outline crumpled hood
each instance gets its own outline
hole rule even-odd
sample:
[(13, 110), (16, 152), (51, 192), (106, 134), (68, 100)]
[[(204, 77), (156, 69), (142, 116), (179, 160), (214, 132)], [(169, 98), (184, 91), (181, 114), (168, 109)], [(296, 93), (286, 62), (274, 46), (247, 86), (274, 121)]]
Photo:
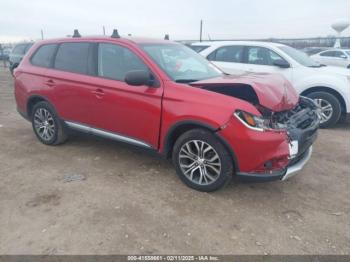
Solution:
[(235, 84), (242, 84), (251, 86), (254, 90), (258, 98), (260, 105), (275, 112), (278, 112), (293, 109), (297, 104), (299, 100), (299, 95), (290, 83), (282, 76), (277, 74), (259, 73), (247, 73), (240, 75), (224, 75), (221, 77), (198, 81), (196, 82), (192, 82), (191, 85), (199, 87), (203, 86), (207, 86), (214, 87), (216, 86), (220, 87), (224, 86), (228, 88), (235, 88)]

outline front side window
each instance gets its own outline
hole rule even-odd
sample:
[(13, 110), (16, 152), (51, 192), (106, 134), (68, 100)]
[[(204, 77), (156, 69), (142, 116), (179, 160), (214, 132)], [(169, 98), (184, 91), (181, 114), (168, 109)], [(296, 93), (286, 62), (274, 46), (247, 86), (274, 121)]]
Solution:
[(54, 64), (54, 68), (61, 70), (75, 73), (88, 74), (88, 64), (89, 50), (90, 44), (85, 42), (81, 42), (77, 43), (62, 43), (59, 47)]
[(36, 66), (42, 67), (46, 67), (47, 68), (51, 66), (52, 60), (57, 47), (57, 45), (55, 44), (49, 44), (39, 47), (39, 48), (34, 54), (31, 59), (31, 63)]
[(241, 63), (242, 61), (244, 47), (242, 46), (226, 46), (218, 49), (212, 53), (208, 56), (208, 60), (213, 61), (230, 62)]
[(209, 62), (203, 57), (191, 49), (183, 45), (175, 44), (145, 44), (140, 46), (160, 68), (173, 80), (177, 82), (181, 82), (186, 83), (206, 79), (217, 77), (222, 75), (222, 72)]
[(248, 47), (247, 55), (247, 59), (249, 64), (266, 65), (272, 66), (277, 61), (283, 60), (284, 62), (284, 59), (273, 51), (267, 48), (261, 47)]
[(113, 79), (117, 80), (124, 81), (126, 73), (130, 71), (139, 70), (148, 70), (147, 66), (144, 63), (139, 57), (127, 48), (118, 45), (105, 43), (100, 43), (98, 49), (98, 74), (99, 76)]

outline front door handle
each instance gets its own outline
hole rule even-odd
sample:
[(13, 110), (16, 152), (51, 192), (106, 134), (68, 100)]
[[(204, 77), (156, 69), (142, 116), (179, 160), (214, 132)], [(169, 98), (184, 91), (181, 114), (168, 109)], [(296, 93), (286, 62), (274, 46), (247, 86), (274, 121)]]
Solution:
[(46, 85), (51, 87), (55, 85), (55, 82), (51, 79), (47, 80), (45, 83)]
[(99, 88), (100, 89), (97, 89), (91, 92), (98, 98), (101, 99), (105, 94), (103, 90)]

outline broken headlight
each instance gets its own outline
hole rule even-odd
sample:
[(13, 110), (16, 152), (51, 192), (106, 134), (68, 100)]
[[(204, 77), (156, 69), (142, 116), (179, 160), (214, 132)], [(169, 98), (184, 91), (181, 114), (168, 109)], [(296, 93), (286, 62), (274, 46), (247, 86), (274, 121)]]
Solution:
[(288, 127), (284, 124), (278, 123), (277, 121), (273, 121), (271, 117), (267, 118), (262, 116), (257, 116), (247, 112), (240, 110), (236, 110), (234, 114), (235, 117), (248, 128), (258, 131), (284, 131)]
[(266, 119), (262, 117), (253, 115), (253, 114), (245, 112), (246, 111), (236, 110), (234, 114), (238, 120), (244, 124), (245, 126), (249, 128), (257, 131), (261, 131), (270, 130), (271, 128), (271, 121), (270, 119)]

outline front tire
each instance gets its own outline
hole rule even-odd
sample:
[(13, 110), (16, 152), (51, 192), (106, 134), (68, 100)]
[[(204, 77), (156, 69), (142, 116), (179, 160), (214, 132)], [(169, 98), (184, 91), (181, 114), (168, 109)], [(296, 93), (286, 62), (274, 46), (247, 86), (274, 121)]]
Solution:
[(182, 134), (175, 143), (172, 156), (176, 171), (181, 180), (188, 186), (199, 191), (208, 192), (217, 190), (225, 186), (232, 178), (234, 171), (233, 162), (229, 152), (217, 138), (209, 131), (202, 129), (193, 129)]
[(34, 105), (32, 112), (32, 116), (31, 117), (33, 130), (38, 139), (44, 144), (49, 145), (57, 145), (65, 142), (67, 138), (67, 133), (63, 124), (60, 119), (59, 119), (55, 110), (47, 101), (43, 101)]
[(322, 128), (326, 128), (334, 126), (338, 121), (340, 119), (341, 113), (341, 105), (338, 99), (333, 95), (327, 92), (323, 92), (322, 91), (318, 92), (314, 92), (307, 95), (309, 98), (313, 99), (320, 109), (321, 111), (321, 116), (320, 127)]

